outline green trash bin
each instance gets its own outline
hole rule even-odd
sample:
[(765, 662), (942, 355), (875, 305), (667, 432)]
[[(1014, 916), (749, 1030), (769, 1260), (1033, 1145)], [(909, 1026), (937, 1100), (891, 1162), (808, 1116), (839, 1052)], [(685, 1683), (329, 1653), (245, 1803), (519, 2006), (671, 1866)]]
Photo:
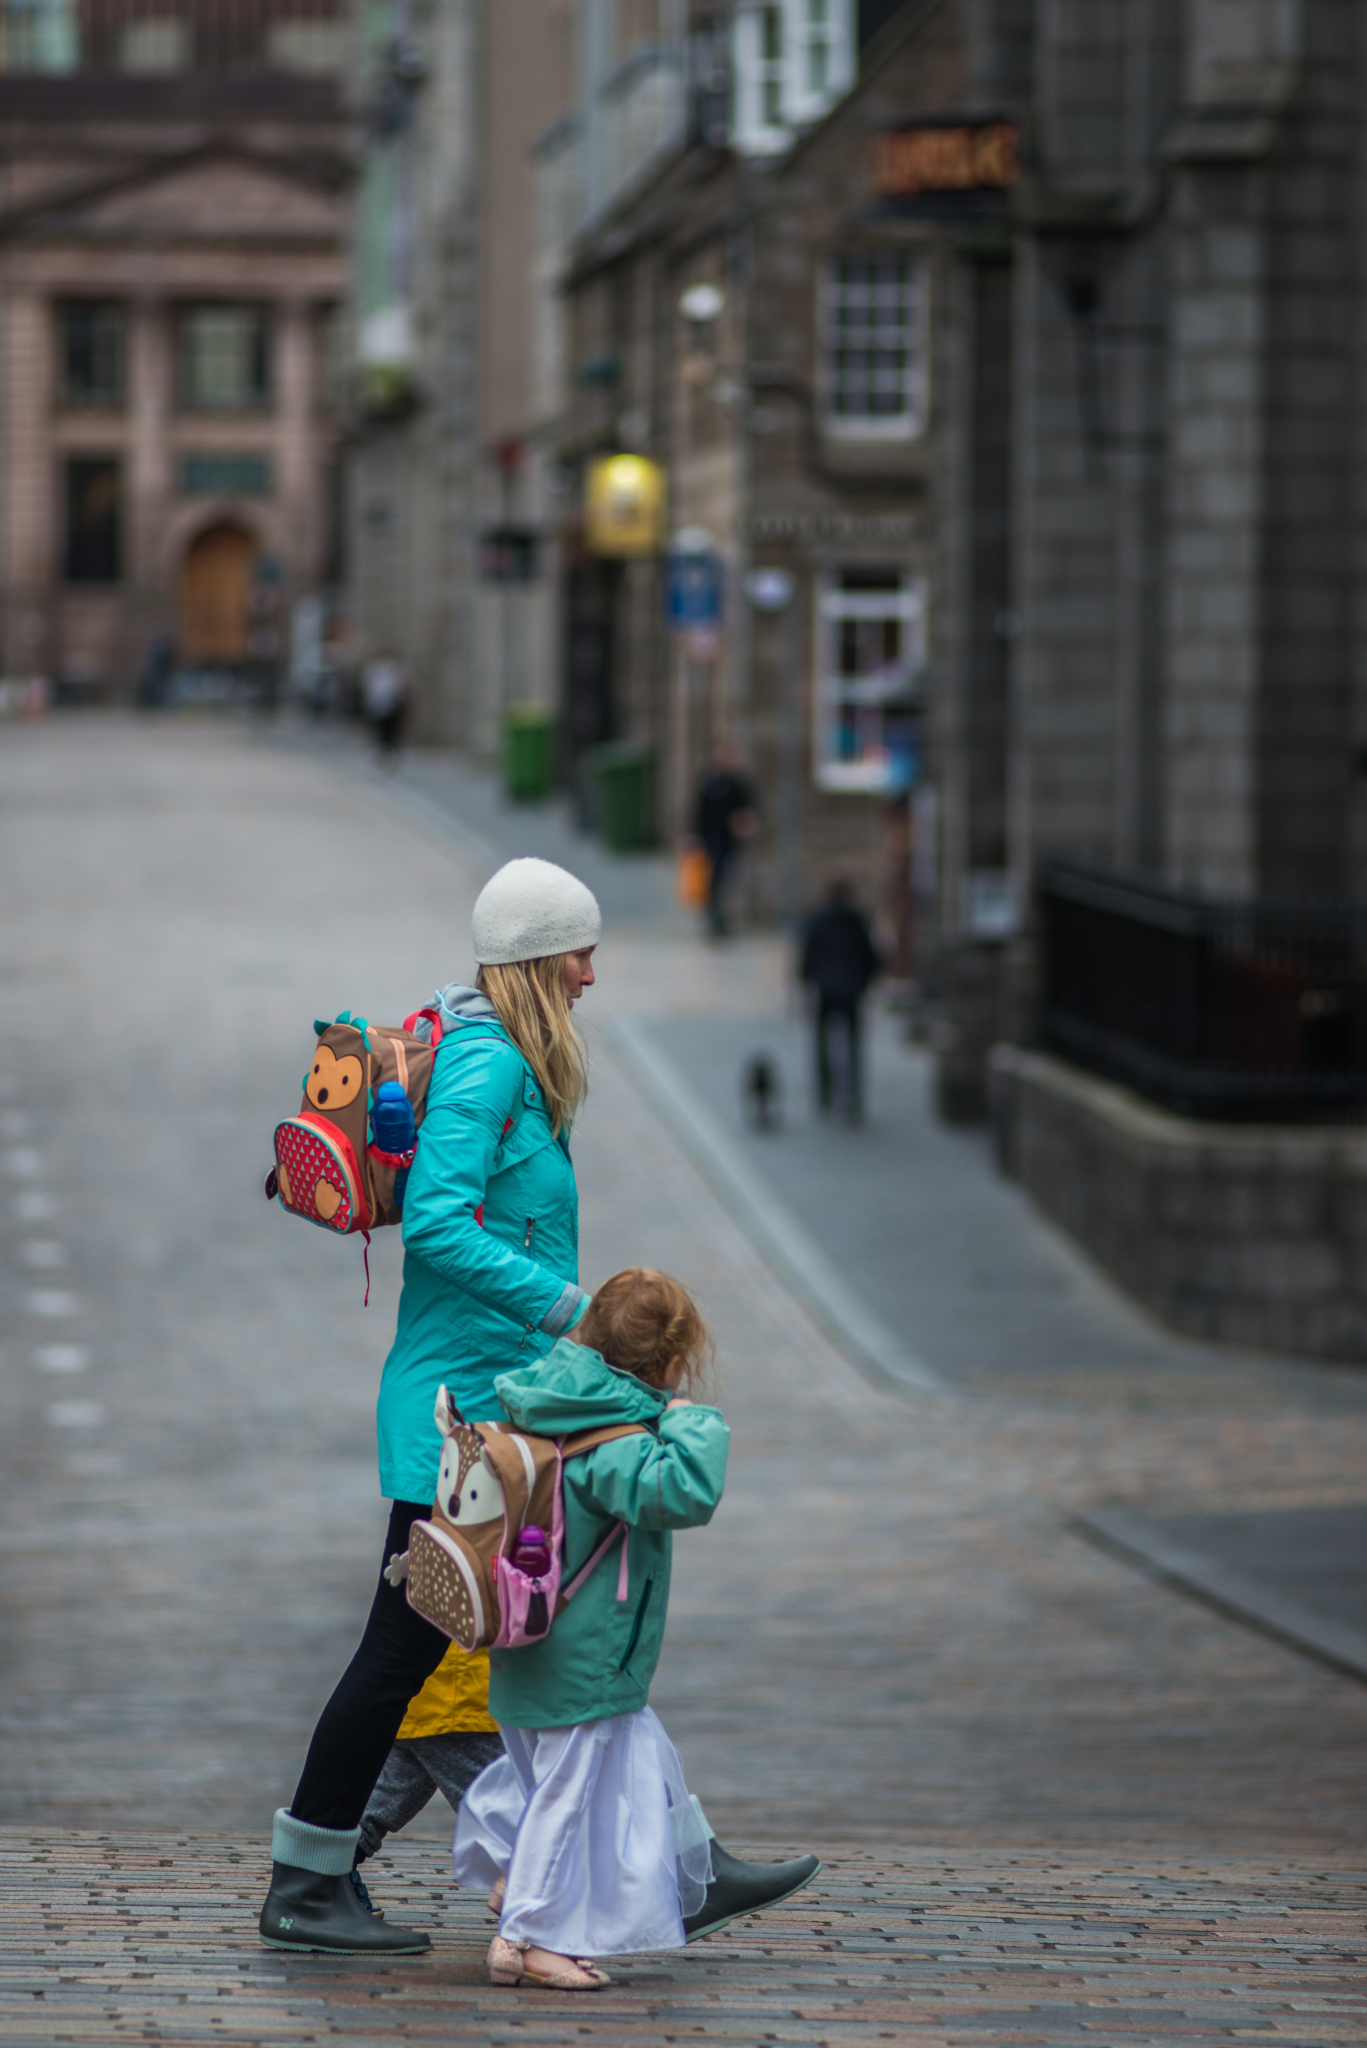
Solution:
[(555, 720), (550, 712), (539, 706), (517, 706), (505, 713), (503, 729), (504, 751), (504, 786), (509, 799), (519, 802), (541, 802), (549, 796), (553, 784), (555, 759)]
[(653, 745), (622, 740), (594, 749), (592, 770), (597, 783), (601, 831), (605, 844), (613, 851), (628, 852), (653, 846), (656, 838), (655, 820), (656, 754)]

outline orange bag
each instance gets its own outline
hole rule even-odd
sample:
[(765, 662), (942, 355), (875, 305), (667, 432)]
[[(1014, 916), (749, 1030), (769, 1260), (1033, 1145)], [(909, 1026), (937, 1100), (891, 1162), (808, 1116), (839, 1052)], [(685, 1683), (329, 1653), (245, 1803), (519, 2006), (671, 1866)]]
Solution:
[(701, 846), (691, 845), (684, 848), (679, 855), (676, 878), (677, 899), (681, 907), (688, 911), (698, 912), (706, 907), (711, 883), (712, 865), (706, 852)]

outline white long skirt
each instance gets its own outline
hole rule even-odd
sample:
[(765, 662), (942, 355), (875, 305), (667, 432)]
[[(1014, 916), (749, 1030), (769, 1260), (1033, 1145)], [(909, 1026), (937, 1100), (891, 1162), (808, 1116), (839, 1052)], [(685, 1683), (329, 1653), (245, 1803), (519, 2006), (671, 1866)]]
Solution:
[(638, 1711), (558, 1729), (501, 1728), (507, 1753), (484, 1770), (466, 1792), (459, 1808), (452, 1855), (457, 1883), (486, 1888), (500, 1876), (508, 1879), (499, 1932), (510, 1941), (529, 1943), (564, 1955), (591, 1957), (683, 1947), (683, 1915), (698, 1910), (712, 1873), (709, 1832), (685, 1785), (680, 1759), (656, 1714), (647, 1706)]

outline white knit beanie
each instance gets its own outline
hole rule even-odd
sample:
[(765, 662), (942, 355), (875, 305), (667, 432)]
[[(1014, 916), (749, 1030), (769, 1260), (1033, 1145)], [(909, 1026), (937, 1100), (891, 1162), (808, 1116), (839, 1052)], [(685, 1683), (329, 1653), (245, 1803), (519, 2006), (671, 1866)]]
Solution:
[(474, 957), (480, 965), (511, 964), (584, 950), (597, 944), (602, 930), (599, 906), (591, 891), (563, 867), (529, 856), (510, 861), (490, 879), (477, 898), (471, 923)]

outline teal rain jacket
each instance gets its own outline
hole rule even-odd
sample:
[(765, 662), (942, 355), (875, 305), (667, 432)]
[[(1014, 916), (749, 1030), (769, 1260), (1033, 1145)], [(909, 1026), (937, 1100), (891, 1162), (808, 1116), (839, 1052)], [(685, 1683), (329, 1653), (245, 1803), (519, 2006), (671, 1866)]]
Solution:
[(404, 1274), (395, 1339), (384, 1367), (376, 1410), (381, 1486), (388, 1498), (426, 1503), (434, 1496), (442, 1441), (433, 1426), (434, 1399), (443, 1381), (466, 1418), (477, 1422), (502, 1416), (493, 1381), (515, 1361), (538, 1359), (582, 1313), (589, 1297), (578, 1287), (577, 1192), (566, 1136), (557, 1139), (533, 1071), (501, 1026), (488, 996), (453, 984), (438, 996), (443, 1026), (403, 1210)]
[(668, 1398), (607, 1364), (597, 1352), (562, 1338), (540, 1365), (505, 1373), (497, 1382), (498, 1394), (514, 1423), (538, 1434), (559, 1435), (626, 1422), (644, 1423), (649, 1433), (620, 1438), (568, 1461), (564, 1466), (565, 1580), (571, 1579), (618, 1519), (628, 1524), (626, 1597), (621, 1600), (620, 1547), (613, 1545), (556, 1620), (549, 1635), (535, 1646), (491, 1651), (490, 1712), (501, 1725), (538, 1728), (563, 1726), (635, 1711), (645, 1705), (664, 1637), (671, 1568), (671, 1529), (707, 1524), (722, 1495), (730, 1433), (719, 1411), (703, 1404), (668, 1410)]

